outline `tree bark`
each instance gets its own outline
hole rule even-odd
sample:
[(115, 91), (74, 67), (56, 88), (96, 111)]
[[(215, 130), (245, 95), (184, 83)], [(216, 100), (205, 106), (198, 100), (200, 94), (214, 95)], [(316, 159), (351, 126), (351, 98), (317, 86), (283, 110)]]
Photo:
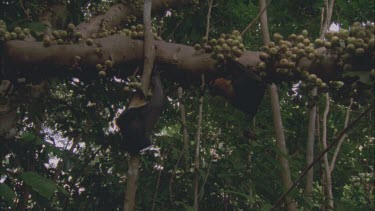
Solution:
[[(309, 120), (308, 127), (308, 133), (306, 149), (306, 166), (309, 166), (314, 160), (314, 154), (315, 134), (316, 110), (316, 105), (314, 104), (312, 108), (309, 109), (309, 115), (308, 122)], [(306, 181), (304, 193), (305, 200), (310, 204), (312, 203), (313, 178), (313, 167), (307, 172), (306, 177)], [(317, 92), (317, 88), (314, 88), (311, 92), (312, 97), (316, 96)], [(309, 208), (305, 206), (304, 210), (310, 210)]]
[[(292, 182), (290, 170), (289, 163), (288, 159), (286, 157), (288, 153), (287, 150), (285, 138), (283, 130), (280, 108), (276, 85), (269, 85), (269, 90), (270, 94), (273, 119), (274, 124), (277, 148), (280, 150), (281, 155), (277, 156), (281, 169), (281, 176), (283, 187), (283, 189), (288, 189), (292, 187)], [(297, 211), (297, 205), (295, 201), (290, 197), (285, 197), (285, 201), (288, 211)]]
[[(333, 155), (331, 160), (330, 167), (330, 169), (329, 167), (331, 174), (334, 169), (338, 154), (341, 148), (341, 146), (347, 136), (346, 132), (340, 139)], [(348, 126), (351, 108), (353, 103), (353, 98), (350, 99), (350, 104), (347, 110), (345, 118), (344, 127), (345, 129)]]
[[(151, 16), (152, 0), (144, 0), (144, 8), (143, 6), (144, 11), (143, 15), (144, 31), (144, 67), (141, 80), (141, 88), (144, 94), (147, 95), (150, 85), (150, 80), (155, 58), (154, 40), (151, 25)], [(139, 172), (140, 154), (134, 155), (131, 154), (130, 157), (128, 173), (128, 177), (126, 189), (126, 193), (124, 203), (124, 211), (131, 211), (135, 210), (136, 198), (137, 181)]]
[(320, 32), (320, 39), (323, 39), (325, 35), (325, 33), (328, 29), (331, 23), (331, 21), (333, 10), (334, 4), (334, 0), (324, 0), (326, 13), (324, 17), (323, 23)]
[(200, 141), (201, 137), (202, 121), (203, 109), (203, 105), (204, 95), (203, 97), (205, 83), (204, 85), (204, 75), (202, 75), (202, 83), (201, 87), (202, 91), (201, 95), (199, 99), (199, 106), (198, 121), (196, 137), (196, 141), (195, 158), (195, 166), (194, 171), (195, 169), (194, 186), (194, 207), (195, 211), (198, 211), (199, 206), (198, 202), (199, 194), (199, 176), (200, 156)]
[(185, 106), (183, 100), (183, 89), (182, 87), (178, 87), (178, 95), (179, 101), (180, 113), (181, 121), (183, 129), (183, 152), (185, 165), (185, 169), (187, 169), (189, 164), (189, 140), (187, 126), (186, 115)]
[(136, 202), (135, 202), (137, 186), (137, 182), (139, 175), (139, 171), (140, 155), (134, 155), (132, 156), (131, 156), (129, 161), (128, 164), (127, 181), (125, 193), (125, 198), (124, 202), (123, 211), (131, 211), (135, 210), (135, 208)]
[[(328, 200), (328, 206), (324, 206), (329, 210), (333, 210), (334, 206), (333, 200), (332, 185), (332, 181), (330, 168), (329, 164), (328, 155), (324, 153), (323, 160), (324, 164), (325, 180), (325, 184), (322, 184), (326, 187), (324, 189), (325, 195), (325, 199)], [(326, 102), (322, 120), (323, 120), (322, 125), (322, 130), (323, 128), (322, 135), (322, 143), (323, 149), (327, 149), (327, 117), (329, 112), (330, 100), (329, 94), (327, 92), (326, 97)]]

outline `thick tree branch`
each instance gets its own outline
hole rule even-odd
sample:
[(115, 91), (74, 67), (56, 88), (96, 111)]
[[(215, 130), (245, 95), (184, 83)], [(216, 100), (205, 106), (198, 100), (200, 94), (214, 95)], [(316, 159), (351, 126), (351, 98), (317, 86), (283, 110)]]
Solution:
[(47, 27), (47, 31), (51, 31), (54, 28), (62, 28), (62, 25), (60, 24), (64, 24), (67, 16), (67, 10), (66, 3), (61, 3), (57, 4), (49, 6), (49, 8), (40, 14), (39, 18), (38, 18), (40, 23), (45, 24)]
[[(102, 63), (109, 58), (114, 62), (115, 68), (120, 68), (125, 65), (137, 63), (141, 63), (143, 59), (143, 41), (137, 40), (121, 35), (114, 35), (109, 37), (94, 39), (95, 46), (87, 46), (83, 44), (59, 45), (53, 45), (45, 48), (41, 42), (11, 41), (6, 42), (4, 48), (5, 66), (4, 71), (6, 79), (12, 78), (25, 77), (29, 75), (40, 77), (50, 77), (72, 75), (91, 74), (96, 77), (97, 71), (95, 68), (96, 64)], [(193, 77), (191, 81), (199, 86), (199, 81), (200, 75), (204, 73), (208, 82), (221, 71), (216, 65), (218, 62), (207, 53), (198, 52), (192, 47), (180, 44), (168, 43), (161, 41), (155, 41), (155, 59), (156, 63), (161, 64), (166, 72), (165, 76), (170, 80), (181, 82), (186, 81), (187, 77)], [(324, 57), (320, 60), (322, 64), (317, 64), (310, 60), (302, 58), (298, 65), (316, 74), (322, 78), (331, 77), (337, 74), (337, 68), (334, 56), (327, 54), (322, 47), (321, 51)], [(258, 52), (249, 51), (245, 51), (242, 56), (238, 58), (238, 62), (249, 69), (250, 72), (260, 61)], [(68, 71), (75, 63), (75, 56), (81, 56), (79, 64), (81, 71)], [(101, 48), (101, 55), (96, 52), (97, 48)], [(124, 75), (129, 74), (131, 70), (125, 70)]]
[[(118, 35), (108, 37), (95, 40), (96, 46), (87, 46), (82, 44), (68, 45), (56, 45), (45, 48), (41, 42), (10, 41), (5, 44), (5, 52), (6, 62), (5, 75), (10, 78), (15, 75), (15, 70), (20, 75), (37, 74), (43, 72), (44, 76), (68, 75), (72, 73), (65, 72), (61, 72), (73, 66), (75, 60), (75, 56), (81, 56), (80, 66), (83, 71), (89, 71), (98, 72), (95, 68), (96, 64), (102, 63), (110, 57), (117, 67), (132, 63), (139, 63), (143, 61), (143, 41), (131, 39), (125, 36)], [(199, 77), (201, 73), (205, 73), (217, 71), (215, 65), (216, 61), (207, 54), (199, 53), (189, 46), (169, 43), (159, 41), (155, 41), (156, 55), (156, 62), (167, 66), (176, 70), (180, 74), (184, 73), (195, 74)], [(250, 53), (247, 55), (257, 59), (257, 53)], [(98, 46), (101, 50), (101, 54), (95, 53)], [(250, 66), (256, 66), (256, 60), (254, 60)]]
[[(119, 25), (130, 15), (133, 15), (137, 17), (141, 17), (143, 13), (142, 14), (143, 9), (137, 8), (132, 4), (126, 3), (124, 0), (123, 3), (119, 3), (111, 6), (105, 14), (93, 17), (89, 21), (83, 22), (77, 26), (77, 31), (80, 31), (85, 38), (96, 32), (101, 28), (101, 24), (105, 24), (106, 27), (110, 29)], [(170, 8), (177, 8), (188, 4), (192, 2), (192, 0), (153, 0), (152, 3), (153, 4), (152, 11), (154, 12), (163, 11)]]

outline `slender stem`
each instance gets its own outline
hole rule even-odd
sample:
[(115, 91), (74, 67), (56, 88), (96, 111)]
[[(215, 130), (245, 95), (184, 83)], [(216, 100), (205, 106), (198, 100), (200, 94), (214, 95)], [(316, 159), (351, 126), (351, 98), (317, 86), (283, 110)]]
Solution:
[(23, 0), (18, 1), (20, 2), (20, 5), (26, 15), (29, 20), (29, 21), (33, 21), (29, 14), (30, 13), (26, 11), (23, 4)]
[[(154, 63), (155, 57), (155, 52), (153, 35), (152, 31), (151, 18), (152, 0), (144, 0), (143, 13), (144, 35), (144, 67), (141, 80), (141, 88), (145, 96), (147, 94), (150, 86), (150, 80)], [(125, 193), (125, 198), (124, 202), (123, 211), (131, 211), (135, 210), (135, 205), (137, 185), (137, 181), (139, 176), (139, 171), (140, 157), (139, 153), (134, 155), (130, 155), (130, 157), (127, 175), (127, 181)], [(134, 97), (130, 102), (133, 102)]]
[[(153, 197), (152, 211), (155, 209), (156, 200), (159, 186), (160, 184), (161, 176), (163, 168), (160, 168), (159, 171), (157, 182), (155, 189), (154, 198)], [(170, 150), (170, 148), (166, 148), (168, 149), (165, 149), (163, 154), (160, 158), (160, 166), (163, 166), (164, 164), (165, 157), (166, 157)]]
[(317, 158), (315, 158), (314, 162), (313, 162), (307, 167), (305, 169), (294, 183), (293, 183), (292, 187), (287, 190), (282, 196), (280, 196), (271, 209), (271, 210), (275, 210), (276, 208), (293, 189), (293, 188), (297, 186), (297, 185), (311, 168), (318, 162), (319, 162), (323, 155), (329, 151), (333, 146), (337, 144), (337, 143), (345, 133), (346, 133), (356, 125), (366, 114), (370, 112), (374, 105), (372, 105), (367, 109), (356, 119), (343, 130), (332, 142), (328, 147), (321, 152)]
[(241, 36), (243, 36), (243, 34), (247, 32), (260, 17), (266, 10), (268, 6), (269, 6), (272, 1), (273, 0), (269, 0), (265, 7), (261, 10), (258, 14), (248, 25), (241, 33)]
[(204, 100), (203, 92), (205, 84), (205, 82), (204, 84), (205, 78), (203, 74), (202, 77), (202, 83), (201, 87), (202, 91), (201, 95), (199, 99), (199, 108), (198, 121), (196, 137), (196, 142), (195, 161), (195, 169), (194, 188), (194, 207), (195, 211), (198, 211), (198, 207), (199, 207), (198, 203), (199, 189), (199, 175), (200, 157), (199, 159), (200, 153), (200, 144), (202, 124), (203, 108), (203, 98)]
[(207, 15), (206, 19), (207, 17), (206, 32), (205, 37), (208, 38), (210, 29), (210, 20), (211, 12), (213, 1), (214, 0), (208, 0), (208, 10)]
[[(329, 167), (331, 174), (333, 170), (337, 159), (338, 154), (341, 148), (341, 146), (343, 142), (347, 136), (347, 134), (344, 134), (339, 141), (334, 153), (334, 155), (332, 157), (331, 162)], [(353, 102), (353, 98), (350, 99), (350, 104), (347, 110), (344, 124), (344, 128), (347, 127), (349, 121), (350, 113)]]
[(188, 154), (189, 150), (189, 139), (187, 125), (186, 120), (186, 116), (185, 105), (183, 101), (183, 89), (184, 88), (180, 87), (178, 89), (178, 95), (180, 111), (181, 124), (183, 128), (183, 150), (182, 154), (184, 155), (185, 166), (186, 170), (188, 168), (189, 156)]
[[(314, 106), (309, 109), (308, 129), (308, 133), (306, 149), (306, 166), (308, 166), (313, 162), (314, 158), (315, 133), (316, 111), (317, 111), (316, 106), (315, 104)], [(307, 172), (306, 177), (306, 181), (304, 193), (305, 200), (312, 202), (313, 181), (313, 170), (312, 168)], [(315, 86), (311, 92), (311, 96), (316, 96), (317, 94), (317, 89)], [(306, 206), (304, 210), (310, 210)]]
[[(333, 202), (332, 183), (332, 177), (329, 165), (329, 162), (327, 152), (323, 157), (325, 177), (325, 189), (324, 187), (326, 197), (324, 197), (328, 200), (328, 204), (327, 209), (332, 210), (333, 208)], [(326, 102), (325, 109), (323, 115), (323, 126), (322, 124), (323, 129), (322, 136), (322, 141), (321, 139), (323, 149), (327, 149), (327, 122), (329, 110), (330, 102), (329, 92), (326, 95)]]
[[(292, 182), (288, 159), (284, 155), (288, 155), (287, 148), (283, 128), (280, 107), (280, 103), (276, 85), (273, 84), (268, 87), (270, 93), (270, 97), (272, 110), (275, 133), (276, 143), (278, 149), (282, 153), (276, 157), (280, 165), (281, 169), (281, 181), (284, 189), (288, 189), (292, 184)], [(267, 5), (265, 0), (259, 0), (260, 10), (259, 17), (260, 15), (260, 23), (263, 40), (263, 42), (266, 46), (270, 41), (268, 26), (267, 13), (266, 7), (272, 2), (270, 0)], [(287, 210), (289, 211), (293, 211), (297, 210), (296, 203), (289, 197), (286, 198)]]

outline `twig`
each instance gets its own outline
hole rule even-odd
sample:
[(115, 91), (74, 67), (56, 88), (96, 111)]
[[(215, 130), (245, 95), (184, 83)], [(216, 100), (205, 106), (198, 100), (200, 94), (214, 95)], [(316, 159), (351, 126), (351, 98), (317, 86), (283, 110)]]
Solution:
[(179, 87), (178, 90), (178, 98), (180, 105), (181, 117), (182, 118), (178, 117), (175, 118), (179, 121), (183, 128), (183, 140), (184, 144), (179, 157), (177, 161), (173, 170), (169, 184), (169, 190), (170, 194), (169, 195), (170, 201), (173, 207), (173, 202), (172, 187), (173, 179), (177, 170), (179, 163), (183, 155), (187, 156), (185, 158), (186, 165), (185, 166), (187, 169), (188, 163), (188, 134), (186, 122), (185, 111), (184, 103), (182, 101), (182, 87)]
[(171, 39), (175, 32), (181, 24), (184, 19), (181, 19), (176, 25), (175, 27), (172, 31), (166, 38), (165, 40), (167, 40)]
[(293, 188), (297, 186), (297, 185), (305, 175), (316, 163), (320, 161), (320, 160), (323, 156), (326, 153), (339, 141), (344, 134), (345, 134), (351, 129), (372, 109), (374, 105), (371, 105), (368, 109), (364, 111), (361, 115), (345, 128), (332, 142), (327, 148), (323, 150), (315, 160), (308, 166), (305, 169), (301, 174), (299, 177), (287, 191), (281, 196), (280, 196), (271, 209), (271, 210), (275, 210), (276, 208), (293, 189)]
[[(331, 162), (329, 168), (330, 172), (332, 173), (333, 170), (335, 165), (338, 154), (340, 150), (341, 146), (347, 135), (348, 134), (344, 134), (340, 139), (333, 155), (331, 159)], [(344, 128), (347, 127), (349, 120), (351, 108), (353, 104), (353, 98), (350, 99), (350, 104), (347, 110), (344, 123)]]
[[(323, 22), (323, 26), (322, 24), (320, 35), (320, 39), (323, 39), (325, 35), (325, 32), (329, 29), (331, 21), (333, 10), (334, 4), (334, 0), (325, 0), (325, 20)], [(323, 11), (324, 13), (324, 10)]]
[[(171, 177), (169, 184), (169, 192), (170, 192), (169, 196), (171, 204), (173, 207), (173, 202), (172, 187), (173, 179), (177, 170), (179, 163), (182, 157), (183, 153), (180, 153), (180, 155), (176, 163), (173, 171)], [(183, 148), (182, 152), (184, 150)]]
[[(157, 183), (155, 190), (154, 199), (153, 197), (152, 211), (154, 210), (155, 206), (156, 199), (158, 191), (158, 190), (160, 183), (161, 174), (162, 172), (162, 167), (161, 169), (160, 167), (159, 172)], [(167, 148), (161, 157), (161, 161), (160, 164), (163, 165), (164, 163), (164, 159), (169, 152), (171, 148)]]
[(210, 21), (211, 12), (213, 0), (208, 0), (208, 8), (207, 17), (206, 32), (205, 36), (207, 39), (209, 35)]
[(208, 179), (208, 178), (210, 171), (211, 166), (213, 161), (213, 157), (211, 155), (211, 159), (208, 167), (207, 173), (203, 182), (199, 195), (202, 194), (202, 193), (204, 189), (204, 187)]
[(263, 10), (258, 13), (258, 14), (249, 24), (241, 33), (241, 35), (242, 37), (244, 33), (249, 30), (252, 26), (260, 17), (266, 10), (272, 1), (273, 0), (269, 0), (265, 7), (264, 6)]
[(76, 183), (79, 177), (80, 178), (82, 176), (85, 171), (87, 167), (90, 163), (96, 156), (97, 154), (101, 149), (101, 147), (99, 147), (91, 156), (80, 168), (80, 172), (79, 173), (72, 181), (69, 186), (69, 190), (68, 194), (64, 203), (64, 207), (63, 210), (66, 210), (67, 207), (69, 202), (70, 196), (72, 192), (73, 187)]
[(21, 7), (29, 20), (32, 21), (32, 19), (29, 15), (29, 14), (25, 9), (23, 5), (23, 0), (18, 1), (20, 2)]
[(194, 210), (197, 211), (198, 209), (198, 197), (199, 179), (200, 153), (200, 147), (201, 137), (203, 109), (204, 92), (205, 84), (205, 76), (206, 75), (202, 74), (201, 79), (202, 80), (200, 97), (198, 102), (199, 102), (198, 122), (197, 126), (196, 139), (195, 159), (195, 163), (194, 172), (195, 173), (194, 180)]

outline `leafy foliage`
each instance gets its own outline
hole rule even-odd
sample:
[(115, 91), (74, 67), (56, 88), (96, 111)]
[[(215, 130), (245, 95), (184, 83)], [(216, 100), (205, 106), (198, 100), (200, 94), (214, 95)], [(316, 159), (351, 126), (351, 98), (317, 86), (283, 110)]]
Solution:
[(66, 190), (59, 186), (58, 186), (51, 181), (38, 174), (34, 172), (24, 172), (20, 175), (22, 180), (26, 185), (31, 186), (32, 190), (33, 190), (41, 195), (46, 198), (49, 199), (52, 197), (55, 191), (59, 191), (65, 194), (67, 194)]
[[(62, 80), (49, 80), (49, 95), (34, 99), (19, 108), (20, 121), (18, 127), (20, 135), (10, 142), (0, 141), (0, 210), (22, 208), (54, 210), (118, 210), (122, 208), (126, 177), (128, 155), (118, 145), (122, 140), (113, 121), (126, 104), (130, 96), (122, 92), (123, 82), (113, 78), (89, 79), (66, 78)], [(280, 176), (280, 167), (276, 157), (285, 156), (291, 165), (292, 180), (297, 178), (304, 166), (308, 98), (304, 93), (285, 84), (280, 84), (280, 95), (283, 120), (289, 155), (282, 155), (275, 144), (269, 96), (265, 96), (254, 119), (250, 119), (220, 98), (205, 92), (201, 150), (201, 165), (199, 169), (200, 198), (200, 210), (269, 210), (272, 204), (283, 192)], [(195, 135), (197, 123), (199, 90), (185, 87), (183, 99), (186, 111), (189, 148), (184, 149), (180, 111), (180, 102), (177, 97), (175, 85), (164, 82), (168, 96), (168, 101), (153, 135), (154, 146), (142, 153), (137, 193), (137, 204), (140, 210), (186, 210), (192, 210), (194, 174), (194, 165)], [(337, 210), (348, 209), (370, 210), (374, 208), (374, 114), (373, 112), (357, 125), (349, 134), (341, 149), (333, 176), (333, 188)], [(323, 1), (293, 1), (272, 1), (268, 11), (270, 30), (284, 36), (307, 29), (312, 37), (318, 37)], [(208, 7), (206, 0), (198, 4), (190, 5), (178, 11), (168, 10), (172, 14), (155, 18), (154, 24), (164, 40), (190, 44), (200, 42), (206, 29), (205, 21)], [(222, 33), (229, 33), (235, 29), (242, 30), (258, 14), (257, 1), (229, 0), (216, 0), (212, 9), (210, 37), (218, 37)], [(45, 26), (35, 20), (43, 7), (42, 1), (24, 1), (23, 9), (18, 1), (0, 1), (0, 18), (5, 20), (9, 29), (19, 26), (29, 27), (34, 37), (41, 38)], [(374, 3), (370, 1), (347, 1), (337, 0), (333, 21), (341, 26), (349, 26), (353, 20), (363, 22), (371, 21)], [(331, 103), (331, 111), (328, 122), (328, 142), (342, 130), (347, 107), (346, 102), (338, 99)], [(66, 23), (60, 23), (63, 30), (69, 22), (80, 23), (84, 20), (83, 8), (88, 8), (88, 2), (99, 3), (103, 1), (69, 0), (69, 12)], [(256, 24), (242, 38), (247, 49), (258, 50), (261, 46), (260, 28)], [(310, 207), (320, 207), (322, 200), (322, 166), (315, 167), (314, 202)], [(306, 205), (301, 195), (303, 185), (290, 194), (302, 205)], [(354, 104), (351, 119), (355, 118), (366, 108), (359, 104)], [(322, 112), (324, 103), (320, 95), (315, 102)], [(329, 90), (334, 95), (339, 95), (338, 90)], [(182, 155), (185, 149), (188, 153), (187, 160)], [(27, 13), (32, 19), (28, 20)]]

